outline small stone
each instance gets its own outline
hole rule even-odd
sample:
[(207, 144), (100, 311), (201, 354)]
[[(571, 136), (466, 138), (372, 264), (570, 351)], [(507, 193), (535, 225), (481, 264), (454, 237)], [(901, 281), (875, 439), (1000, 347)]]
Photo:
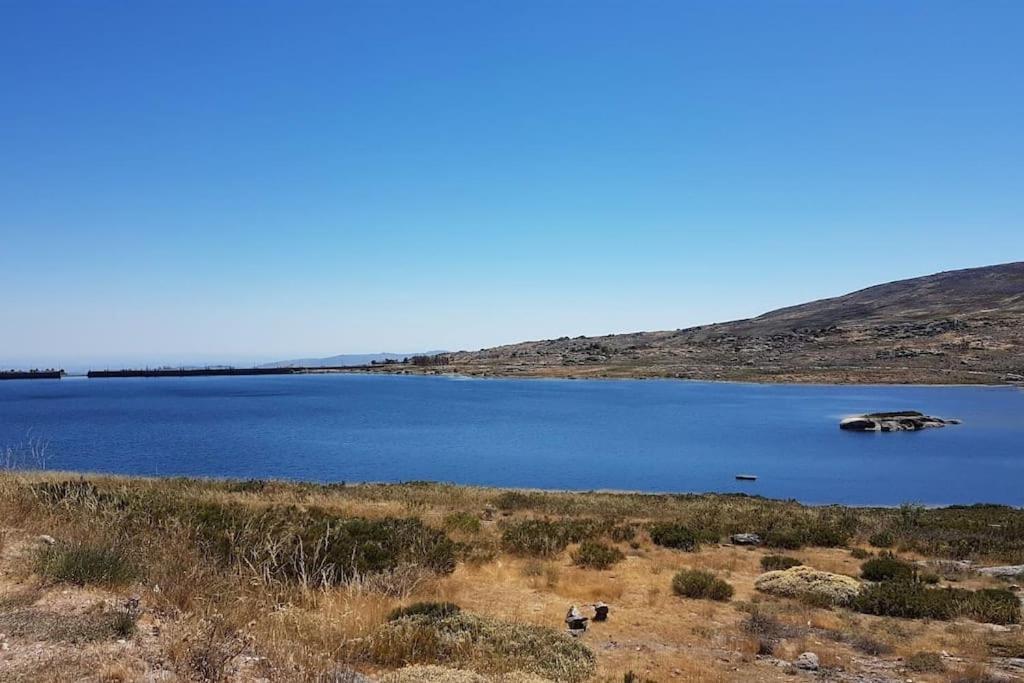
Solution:
[(45, 534), (41, 534), (43, 535), (38, 536), (38, 540), (43, 543), (51, 546), (56, 544), (56, 540), (52, 536)]
[(805, 652), (800, 655), (797, 658), (793, 663), (794, 666), (799, 669), (809, 671), (817, 671), (819, 668), (819, 658), (815, 653), (809, 652)]

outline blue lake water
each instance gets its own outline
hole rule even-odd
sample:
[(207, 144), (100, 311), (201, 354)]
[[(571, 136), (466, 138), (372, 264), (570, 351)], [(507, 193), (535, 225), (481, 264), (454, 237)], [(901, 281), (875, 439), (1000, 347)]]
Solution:
[[(952, 387), (747, 385), (666, 381), (539, 380), (344, 375), (23, 381), (0, 382), (0, 448), (24, 443), (29, 436), (48, 441), (47, 468), (131, 474), (349, 481), (431, 480), (499, 486), (687, 492), (744, 492), (816, 503), (897, 504), (910, 501), (927, 504), (990, 502), (1024, 505), (1024, 391), (1013, 388)], [(854, 412), (915, 409), (939, 416), (963, 418), (963, 425), (912, 433), (862, 434), (839, 431), (838, 419)], [(738, 473), (756, 474), (757, 482), (736, 482)]]

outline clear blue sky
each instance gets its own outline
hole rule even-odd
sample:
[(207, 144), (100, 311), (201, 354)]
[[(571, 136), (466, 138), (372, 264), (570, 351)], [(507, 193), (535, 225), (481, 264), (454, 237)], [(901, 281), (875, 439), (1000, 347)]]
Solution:
[(271, 359), (362, 351), (473, 348), (525, 339), (678, 327), (730, 319), (898, 278), (1024, 258), (1024, 2), (821, 2), (650, 2), (339, 2), (72, 2), (0, 0), (0, 364)]

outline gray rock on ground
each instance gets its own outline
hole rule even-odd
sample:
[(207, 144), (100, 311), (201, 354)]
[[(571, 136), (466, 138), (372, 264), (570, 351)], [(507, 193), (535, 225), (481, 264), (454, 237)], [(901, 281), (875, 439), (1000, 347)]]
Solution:
[(815, 653), (809, 652), (804, 652), (795, 659), (792, 665), (798, 669), (809, 671), (817, 671), (819, 668), (819, 658)]
[(752, 533), (740, 533), (734, 534), (730, 537), (731, 542), (736, 545), (759, 545), (763, 542), (761, 538), (758, 534)]

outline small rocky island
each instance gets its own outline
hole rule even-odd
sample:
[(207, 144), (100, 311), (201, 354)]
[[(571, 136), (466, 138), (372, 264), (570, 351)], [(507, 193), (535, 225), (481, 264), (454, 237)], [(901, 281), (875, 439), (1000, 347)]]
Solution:
[(952, 424), (960, 424), (960, 420), (954, 419), (945, 419), (926, 415), (917, 411), (899, 411), (895, 412), (886, 412), (872, 413), (844, 418), (840, 422), (840, 429), (852, 431), (875, 432), (914, 431), (932, 427), (942, 427)]

